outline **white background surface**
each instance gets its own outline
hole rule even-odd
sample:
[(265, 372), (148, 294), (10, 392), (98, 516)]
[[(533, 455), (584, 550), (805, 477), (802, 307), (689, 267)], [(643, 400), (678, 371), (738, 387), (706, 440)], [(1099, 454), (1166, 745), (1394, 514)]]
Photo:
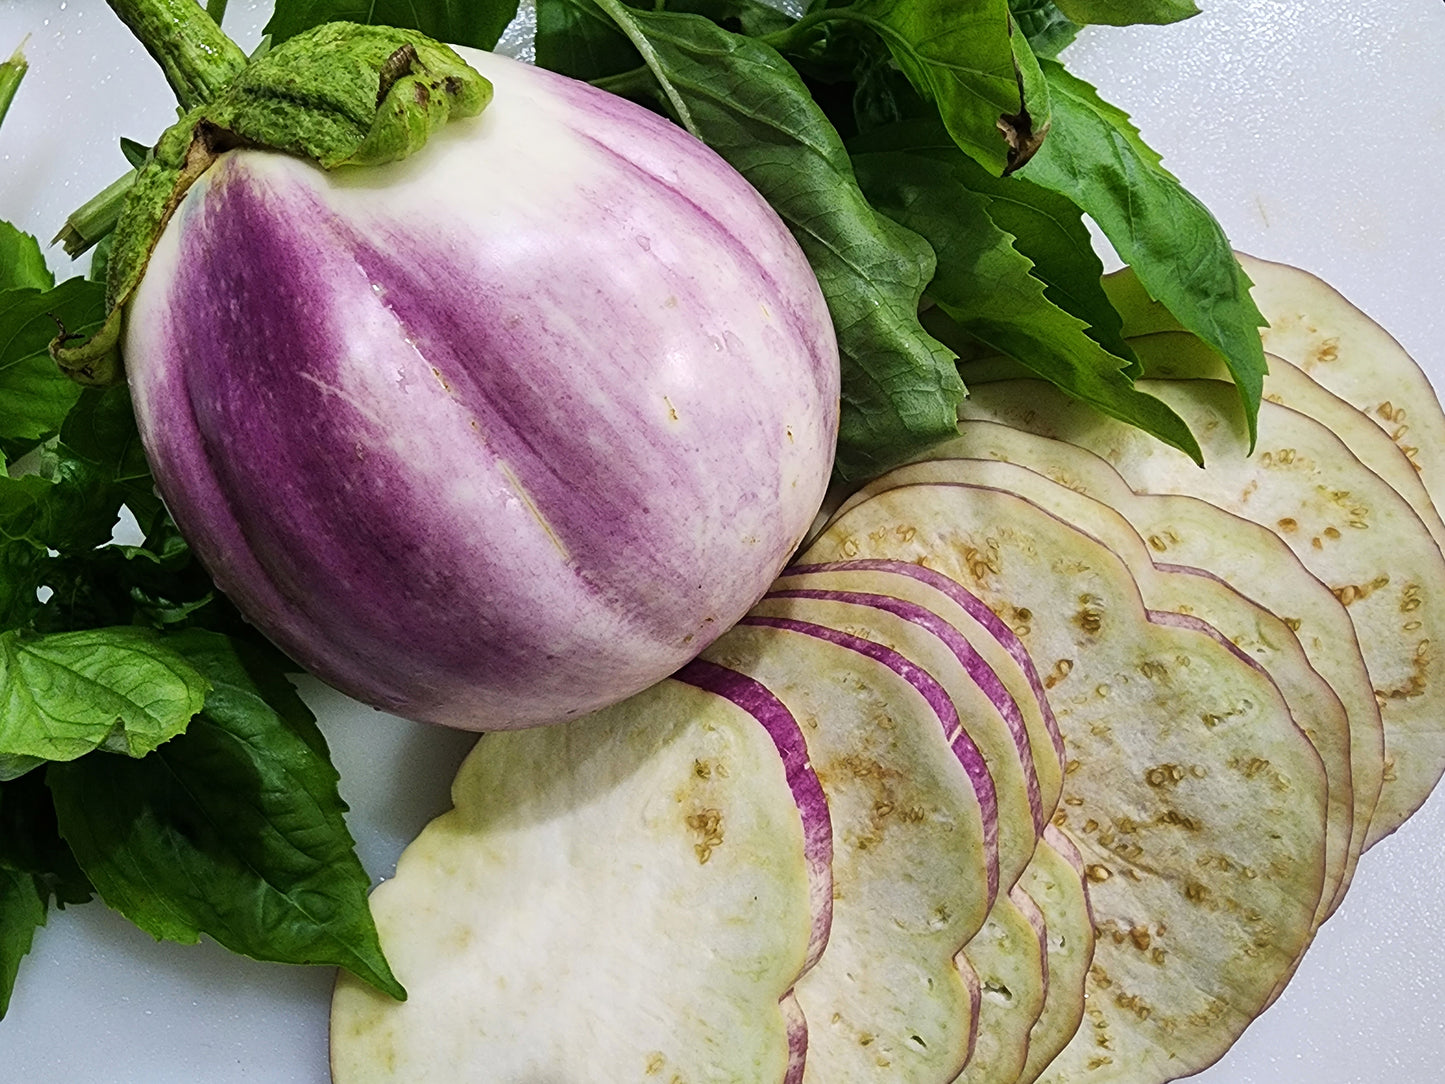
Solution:
[[(1170, 169), (1212, 208), (1240, 249), (1298, 265), (1320, 274), (1387, 327), (1442, 386), (1445, 382), (1445, 5), (1438, 0), (1383, 0), (1367, 5), (1334, 0), (1204, 0), (1206, 13), (1177, 27), (1090, 30), (1068, 53), (1069, 65), (1129, 112)], [(22, 970), (10, 1016), (0, 1023), (0, 1079), (43, 1084), (228, 1084), (233, 1081), (323, 1084), (329, 973), (241, 961), (213, 947), (158, 945), (96, 904), (53, 916)], [(1195, 1079), (1210, 1084), (1434, 1084), (1445, 1079), (1445, 797), (1438, 793), (1411, 822), (1364, 857), (1346, 904), (1321, 932), (1290, 987), (1222, 1062)], [(0, 216), (48, 239), (69, 210), (125, 169), (115, 141), (122, 134), (149, 144), (174, 114), (172, 100), (158, 70), (99, 0), (0, 0), (0, 55), (28, 33), (32, 69), (0, 134)], [(375, 876), (388, 873), (401, 847), (445, 802), (445, 787), (468, 739), (379, 716), (314, 685), (306, 689), (332, 744), (364, 861)], [(269, 3), (233, 0), (225, 26), (244, 48), (254, 46)]]

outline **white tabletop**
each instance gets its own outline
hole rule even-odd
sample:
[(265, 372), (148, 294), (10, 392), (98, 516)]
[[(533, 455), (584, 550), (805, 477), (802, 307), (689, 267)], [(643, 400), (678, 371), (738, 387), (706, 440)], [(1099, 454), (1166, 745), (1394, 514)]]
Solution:
[[(1367, 5), (1311, 0), (1206, 0), (1207, 12), (1182, 26), (1087, 31), (1068, 53), (1069, 66), (1130, 113), (1168, 167), (1215, 212), (1238, 247), (1263, 257), (1297, 264), (1323, 276), (1388, 328), (1441, 385), (1445, 382), (1445, 6), (1437, 0), (1395, 0)], [(45, 1084), (324, 1083), (329, 973), (242, 961), (212, 946), (158, 945), (97, 904), (53, 915), (22, 969), (9, 1018), (0, 1023), (0, 1078)], [(1438, 793), (1413, 820), (1363, 858), (1350, 896), (1320, 934), (1290, 987), (1222, 1062), (1195, 1078), (1208, 1084), (1437, 1084), (1445, 1075), (1445, 801)], [(149, 143), (173, 115), (173, 102), (156, 67), (98, 0), (5, 0), (0, 5), (0, 55), (28, 33), (31, 71), (0, 134), (0, 216), (48, 239), (70, 209), (125, 169), (115, 143), (122, 134)], [(376, 877), (388, 874), (402, 846), (445, 802), (447, 782), (469, 739), (380, 716), (311, 683), (305, 687), (333, 747), (363, 860)], [(226, 26), (245, 48), (255, 44), (270, 3), (233, 0)]]

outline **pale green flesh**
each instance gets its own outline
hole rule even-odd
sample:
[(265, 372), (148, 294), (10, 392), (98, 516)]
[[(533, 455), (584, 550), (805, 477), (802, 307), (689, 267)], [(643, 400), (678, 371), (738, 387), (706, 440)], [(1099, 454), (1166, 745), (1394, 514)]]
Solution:
[(1017, 891), (1000, 897), (983, 928), (962, 951), (978, 976), (982, 990), (978, 1033), (973, 1055), (963, 1073), (957, 1077), (957, 1084), (1012, 1084), (1025, 1064), (1030, 1031), (1042, 1012), (1047, 982), (1043, 917), (1032, 900)]
[[(1311, 666), (1325, 678), (1345, 708), (1348, 730), (1350, 791), (1353, 797), (1350, 837), (1342, 879), (1328, 910), (1338, 907), (1353, 875), (1380, 790), (1384, 755), (1380, 713), (1348, 613), (1329, 589), (1307, 572), (1277, 535), (1263, 527), (1192, 497), (1134, 493), (1108, 462), (1077, 446), (991, 422), (964, 422), (959, 437), (930, 453), (942, 457), (985, 458), (1021, 464), (1072, 490), (1094, 496), (1122, 514), (1146, 540), (1155, 559), (1207, 570), (1282, 618), (1293, 631)], [(1337, 797), (1333, 783), (1338, 774), (1331, 769), (1332, 800)]]
[(991, 700), (973, 682), (955, 655), (933, 634), (903, 618), (869, 606), (807, 598), (763, 598), (750, 614), (789, 617), (830, 627), (890, 648), (927, 672), (947, 691), (976, 747), (983, 755), (993, 780), (997, 803), (998, 878), (1001, 893), (1013, 885), (1031, 860), (1042, 826), (1053, 807), (1036, 816), (1029, 798), (1026, 772), (1011, 734)]
[(1256, 1015), (1307, 944), (1322, 891), (1327, 787), (1322, 765), (1266, 676), (1205, 631), (1151, 623), (1125, 566), (1110, 551), (1015, 495), (963, 486), (915, 486), (883, 492), (840, 517), (806, 555), (810, 562), (857, 556), (919, 561), (959, 580), (1014, 625), (1051, 683), (1050, 696), (1065, 736), (1070, 768), (1056, 823), (1073, 837), (1085, 859), (1099, 938), (1091, 975), (1087, 1024), (1051, 1068), (1045, 1079), (1151, 1083), (1195, 1072), (1216, 1060)]
[(1266, 350), (1308, 373), (1312, 379), (1364, 413), (1374, 423), (1386, 432), (1416, 466), (1435, 505), (1445, 500), (1445, 416), (1427, 376), (1397, 341), (1345, 298), (1321, 280), (1298, 269), (1241, 255), (1239, 259), (1255, 283), (1252, 295), (1272, 326), (1261, 331)]
[[(1414, 463), (1394, 440), (1359, 409), (1332, 393), (1300, 369), (1270, 355), (1274, 362), (1264, 384), (1264, 397), (1316, 420), (1332, 431), (1369, 470), (1373, 471), (1406, 500), (1439, 546), (1445, 539), (1445, 527)], [(1198, 339), (1183, 333), (1162, 333), (1130, 340), (1152, 379), (1228, 379), (1228, 373), (1222, 361)]]
[(891, 596), (929, 609), (953, 625), (992, 669), (1020, 709), (1027, 733), (1029, 752), (1038, 781), (1041, 806), (1047, 812), (1056, 808), (1062, 792), (1063, 766), (1039, 702), (1039, 697), (1020, 665), (986, 627), (979, 623), (957, 602), (929, 584), (906, 575), (879, 570), (857, 570), (800, 571), (797, 567), (783, 570), (772, 589), (805, 589), (854, 591)]
[(1105, 457), (1135, 490), (1196, 496), (1275, 531), (1305, 566), (1346, 603), (1381, 712), (1385, 745), (1385, 769), (1381, 792), (1365, 841), (1366, 847), (1394, 830), (1424, 801), (1445, 768), (1445, 651), (1441, 593), (1445, 590), (1445, 561), (1427, 530), (1402, 498), (1356, 460), (1341, 441), (1315, 421), (1266, 400), (1260, 407), (1258, 452), (1247, 458), (1234, 387), (1210, 380), (1140, 381), (1139, 388), (1164, 400), (1180, 414), (1199, 438), (1209, 465), (1206, 471), (1143, 433), (1074, 404), (1039, 382), (1021, 381), (976, 386), (963, 412), (966, 418), (999, 421), (1083, 446)]
[(756, 719), (721, 697), (669, 680), (612, 709), (561, 726), (486, 735), (463, 765), (453, 785), (454, 809), (433, 821), (404, 852), (394, 877), (375, 891), (371, 901), (384, 950), (410, 998), (396, 1003), (343, 973), (332, 1008), (332, 1066), (336, 1084), (368, 1082), (671, 1080), (745, 1083), (784, 1080), (789, 1054), (786, 1017), (779, 1004), (805, 965), (813, 923), (802, 820), (774, 742)]
[(704, 658), (749, 675), (766, 687), (794, 714), (806, 739), (810, 759), (827, 797), (833, 828), (834, 907), (828, 945), (820, 961), (796, 984), (795, 997), (809, 1025), (805, 1080), (828, 1084), (840, 1081), (949, 1081), (966, 1061), (973, 1028), (973, 999), (953, 957), (981, 926), (991, 906), (988, 884), (992, 825), (986, 825), (978, 797), (933, 710), (911, 684), (881, 664), (809, 634), (741, 624), (706, 650)]
[(1094, 950), (1093, 919), (1089, 908), (1083, 860), (1070, 838), (1052, 827), (1038, 846), (1035, 859), (1018, 885), (1037, 904), (1045, 920), (1048, 986), (1040, 1017), (1029, 1033), (1026, 1063), (1016, 1079), (1016, 1084), (1032, 1084), (1076, 1035), (1084, 1015), (1086, 981)]
[[(905, 485), (961, 483), (1004, 490), (1018, 494), (1107, 546), (1126, 563), (1148, 609), (1194, 615), (1210, 624), (1264, 668), (1279, 689), (1293, 717), (1314, 746), (1326, 770), (1329, 798), (1326, 843), (1325, 889), (1315, 919), (1317, 926), (1327, 918), (1348, 866), (1354, 803), (1350, 780), (1350, 734), (1346, 710), (1327, 682), (1311, 667), (1295, 635), (1281, 619), (1248, 600), (1218, 578), (1155, 568), (1147, 545), (1125, 517), (1109, 505), (1013, 462), (964, 458), (941, 458), (896, 469), (866, 486), (841, 511), (875, 493)], [(981, 423), (963, 423), (964, 436), (950, 447), (955, 451), (969, 440), (967, 432)]]

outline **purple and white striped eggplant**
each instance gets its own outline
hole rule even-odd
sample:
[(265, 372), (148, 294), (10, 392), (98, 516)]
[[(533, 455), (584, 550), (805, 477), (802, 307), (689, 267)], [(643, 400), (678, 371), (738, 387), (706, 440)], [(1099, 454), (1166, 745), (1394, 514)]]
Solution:
[(617, 97), (501, 57), (464, 54), (495, 86), (484, 114), (447, 125), (420, 154), (390, 165), (329, 173), (297, 158), (257, 150), (226, 153), (188, 193), (166, 228), (127, 312), (123, 350), (145, 445), (168, 508), (222, 589), (275, 642), (318, 676), (359, 699), (409, 717), (472, 729), (512, 728), (565, 719), (616, 701), (668, 675), (734, 623), (764, 591), (806, 531), (824, 493), (836, 434), (839, 373), (832, 326), (815, 277), (783, 223), (735, 171), (679, 128)]

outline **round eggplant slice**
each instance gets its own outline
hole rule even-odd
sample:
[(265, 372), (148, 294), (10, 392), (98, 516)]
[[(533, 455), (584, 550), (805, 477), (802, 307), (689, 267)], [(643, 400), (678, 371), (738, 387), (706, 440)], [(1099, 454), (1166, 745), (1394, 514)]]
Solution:
[(371, 896), (383, 947), (409, 998), (397, 1003), (343, 974), (332, 1007), (332, 1072), (338, 1084), (376, 1081), (729, 1079), (788, 1082), (807, 1045), (806, 1033), (788, 993), (825, 943), (830, 906), (828, 809), (795, 720), (755, 682), (698, 664), (607, 711), (552, 727), (486, 735), (463, 764), (453, 785), (454, 809), (433, 821), (404, 851), (395, 874)]
[(1124, 560), (1138, 585), (1145, 605), (1151, 610), (1189, 614), (1202, 618), (1264, 668), (1281, 692), (1292, 716), (1320, 755), (1328, 781), (1328, 812), (1326, 846), (1326, 888), (1316, 915), (1316, 926), (1326, 919), (1349, 864), (1354, 805), (1350, 779), (1350, 735), (1346, 710), (1328, 683), (1311, 667), (1295, 634), (1283, 620), (1234, 591), (1227, 583), (1206, 573), (1180, 566), (1156, 566), (1142, 537), (1115, 508), (1020, 465), (999, 460), (944, 458), (897, 468), (863, 488), (852, 500), (861, 502), (873, 493), (909, 484), (966, 484), (1015, 492), (1104, 544)]
[(828, 803), (833, 829), (833, 912), (828, 946), (820, 961), (797, 982), (794, 995), (809, 1026), (805, 1081), (950, 1082), (967, 1060), (974, 1029), (975, 998), (953, 959), (985, 920), (998, 890), (997, 805), (992, 778), (946, 690), (923, 669), (889, 647), (818, 624), (789, 617), (753, 613), (709, 647), (702, 658), (750, 677), (771, 691), (797, 720)]
[(1136, 429), (1107, 418), (1036, 381), (1012, 381), (976, 386), (961, 412), (970, 419), (998, 421), (1078, 444), (1105, 457), (1136, 491), (1192, 495), (1274, 530), (1308, 569), (1329, 586), (1349, 612), (1381, 712), (1385, 744), (1385, 775), (1365, 843), (1366, 847), (1393, 831), (1424, 801), (1445, 769), (1445, 576), (1445, 560), (1427, 530), (1402, 497), (1361, 464), (1327, 428), (1301, 414), (1265, 400), (1259, 410), (1259, 449), (1250, 457), (1234, 386), (1211, 380), (1139, 381), (1138, 388), (1167, 402), (1198, 436), (1209, 466), (1203, 471), (1182, 454)]
[(998, 677), (956, 629), (931, 610), (890, 596), (859, 592), (806, 589), (774, 589), (750, 611), (751, 615), (790, 618), (822, 625), (888, 648), (928, 674), (949, 696), (966, 731), (987, 765), (996, 796), (999, 891), (1010, 889), (1021, 876), (1054, 809), (1043, 809), (1026, 739), (1020, 740), (1023, 730), (1022, 714)]
[(1035, 902), (1017, 888), (999, 899), (984, 926), (962, 952), (978, 975), (983, 992), (977, 1039), (973, 1057), (954, 1084), (1013, 1084), (1025, 1065), (1030, 1032), (1043, 1010), (1048, 986), (1045, 918)]
[(1003, 685), (1022, 719), (1022, 735), (1017, 729), (1020, 719), (1007, 718), (1021, 757), (1031, 761), (1039, 790), (1040, 804), (1048, 820), (1061, 797), (1064, 755), (1062, 738), (1046, 697), (1043, 681), (1017, 635), (985, 605), (956, 582), (926, 567), (904, 562), (880, 561), (843, 561), (824, 565), (790, 566), (775, 582), (772, 590), (781, 592), (794, 590), (864, 592), (914, 604), (942, 617), (961, 634)]
[(1094, 922), (1085, 885), (1085, 869), (1082, 856), (1067, 835), (1051, 826), (1041, 841), (1033, 861), (1019, 884), (1043, 913), (1047, 935), (1046, 950), (1047, 991), (1040, 1017), (1030, 1030), (1026, 1062), (1015, 1084), (1033, 1084), (1077, 1033), (1084, 1016), (1086, 981), (1094, 951)]
[[(1264, 398), (1315, 419), (1335, 434), (1367, 469), (1372, 470), (1406, 500), (1439, 545), (1445, 541), (1445, 527), (1416, 465), (1393, 439), (1361, 411), (1316, 382), (1303, 371), (1270, 354), (1270, 371), (1264, 382)], [(1130, 340), (1131, 344), (1144, 364), (1148, 377), (1160, 379), (1229, 379), (1228, 371), (1219, 356), (1193, 335), (1166, 332)]]
[[(1304, 568), (1281, 539), (1266, 528), (1192, 497), (1134, 493), (1107, 461), (1075, 445), (989, 422), (964, 422), (959, 437), (932, 451), (933, 456), (1000, 460), (1025, 466), (1069, 489), (1095, 497), (1123, 515), (1146, 540), (1154, 560), (1199, 569), (1216, 576), (1285, 620), (1313, 667), (1330, 685), (1346, 710), (1349, 750), (1349, 789), (1353, 797), (1352, 826), (1341, 884), (1329, 906), (1329, 914), (1339, 905), (1352, 878), (1380, 789), (1385, 759), (1379, 709), (1348, 613), (1335, 595)], [(1330, 769), (1331, 799), (1338, 799), (1337, 770)]]
[(1255, 284), (1251, 294), (1271, 325), (1261, 331), (1266, 350), (1306, 372), (1312, 379), (1361, 411), (1390, 436), (1417, 468), (1436, 506), (1445, 503), (1445, 414), (1425, 372), (1393, 337), (1324, 281), (1299, 269), (1239, 254), (1240, 261)]
[(919, 485), (882, 492), (837, 518), (804, 557), (809, 562), (871, 557), (920, 562), (957, 580), (1013, 624), (1045, 677), (1068, 757), (1064, 798), (1055, 820), (1082, 852), (1099, 936), (1090, 976), (1086, 1024), (1045, 1075), (1056, 1084), (1078, 1080), (1153, 1084), (1193, 1073), (1217, 1060), (1261, 1009), (1308, 942), (1324, 882), (1326, 780), (1322, 764), (1265, 673), (1204, 623), (1188, 617), (1148, 614), (1125, 564), (1104, 546), (1016, 495), (977, 487)]

